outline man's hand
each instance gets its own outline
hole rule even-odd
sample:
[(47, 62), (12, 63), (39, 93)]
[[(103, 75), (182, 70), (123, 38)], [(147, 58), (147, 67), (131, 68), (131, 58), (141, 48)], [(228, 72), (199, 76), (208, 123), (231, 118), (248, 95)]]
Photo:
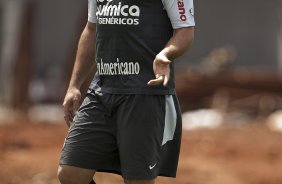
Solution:
[(166, 55), (161, 52), (156, 57), (153, 63), (153, 68), (156, 78), (157, 79), (153, 79), (148, 82), (148, 85), (152, 86), (155, 85), (163, 84), (163, 86), (166, 86), (169, 80), (170, 76), (170, 66), (169, 66), (171, 62), (167, 57)]
[(183, 28), (175, 29), (175, 32), (173, 36), (168, 42), (165, 47), (156, 57), (153, 64), (153, 68), (156, 79), (153, 79), (148, 82), (148, 85), (157, 85), (162, 84), (166, 86), (169, 80), (170, 74), (170, 69), (169, 64), (170, 64), (172, 60), (180, 56), (190, 48), (192, 44), (194, 36), (194, 27), (185, 27)]
[(80, 89), (72, 87), (74, 88), (69, 88), (64, 99), (63, 106), (64, 114), (64, 118), (66, 122), (67, 125), (70, 126), (70, 122), (73, 121), (75, 114), (79, 108), (81, 99), (81, 94)]

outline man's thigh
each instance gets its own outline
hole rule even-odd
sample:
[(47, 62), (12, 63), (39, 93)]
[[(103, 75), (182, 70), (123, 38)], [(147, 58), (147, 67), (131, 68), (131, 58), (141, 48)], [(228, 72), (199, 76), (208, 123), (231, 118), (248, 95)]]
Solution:
[(161, 145), (165, 115), (165, 95), (158, 96), (148, 95), (130, 95), (126, 101), (120, 106), (117, 118), (117, 141), (119, 146), (121, 166), (123, 177), (127, 180), (147, 180), (154, 179), (158, 174), (161, 149)]
[(111, 115), (108, 110), (101, 101), (99, 96), (95, 94), (88, 94), (85, 99), (74, 119), (74, 121), (71, 125), (63, 147), (61, 156), (60, 161), (60, 165), (69, 165), (81, 168), (91, 169), (99, 171), (101, 170), (110, 172), (119, 173), (120, 169), (118, 151), (115, 138), (115, 127)]
[(117, 116), (117, 143), (119, 148), (122, 174), (125, 179), (129, 181), (138, 180), (152, 180), (159, 176), (175, 177), (179, 154), (181, 137), (181, 116), (176, 98), (171, 95), (129, 95), (127, 99), (119, 108)]

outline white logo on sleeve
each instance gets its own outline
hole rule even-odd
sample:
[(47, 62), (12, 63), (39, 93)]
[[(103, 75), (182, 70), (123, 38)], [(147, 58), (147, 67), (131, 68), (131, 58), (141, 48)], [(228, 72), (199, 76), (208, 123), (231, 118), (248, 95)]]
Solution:
[(158, 164), (156, 163), (153, 165), (149, 165), (149, 169), (151, 170)]
[(187, 20), (186, 13), (185, 5), (183, 0), (178, 0), (177, 3), (180, 16), (180, 18), (182, 21), (186, 21)]

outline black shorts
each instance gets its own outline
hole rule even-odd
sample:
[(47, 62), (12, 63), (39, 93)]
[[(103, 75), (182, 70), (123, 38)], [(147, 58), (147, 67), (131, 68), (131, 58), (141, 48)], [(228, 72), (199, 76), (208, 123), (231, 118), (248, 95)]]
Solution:
[(104, 94), (91, 91), (93, 92), (88, 93), (78, 112), (75, 117), (65, 141), (62, 152), (60, 161), (60, 165), (69, 165), (83, 168), (92, 169), (102, 172), (108, 172), (120, 174), (127, 180), (149, 179), (153, 179), (160, 176), (176, 177), (176, 172), (178, 163), (181, 139), (181, 114), (176, 96), (172, 95), (130, 95)]

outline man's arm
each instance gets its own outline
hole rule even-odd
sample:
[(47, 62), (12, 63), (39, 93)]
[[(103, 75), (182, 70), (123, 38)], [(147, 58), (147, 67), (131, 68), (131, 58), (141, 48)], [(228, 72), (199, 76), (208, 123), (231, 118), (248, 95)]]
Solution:
[(83, 31), (79, 41), (76, 59), (73, 70), (71, 78), (69, 85), (69, 88), (76, 87), (74, 88), (80, 89), (80, 88), (87, 77), (88, 75), (93, 69), (95, 65), (94, 59), (95, 43), (96, 25), (93, 23), (88, 22), (86, 26)]
[(194, 27), (189, 27), (185, 28), (180, 28), (175, 30), (175, 34), (174, 35), (169, 41), (165, 47), (160, 53), (164, 55), (169, 59), (172, 60), (180, 56), (186, 52), (192, 45), (194, 38)]
[(75, 113), (78, 109), (80, 104), (81, 96), (81, 87), (82, 85), (85, 81), (90, 73), (92, 73), (96, 69), (94, 60), (96, 29), (96, 24), (94, 23), (88, 22), (83, 31), (79, 41), (77, 53), (75, 62), (73, 70), (68, 89), (66, 95), (64, 99), (63, 106), (65, 117), (64, 115), (65, 120), (68, 125), (73, 118)]
[(153, 68), (156, 78), (157, 79), (150, 80), (147, 85), (158, 85), (162, 83), (165, 87), (166, 86), (168, 82), (170, 74), (170, 70), (169, 65), (173, 59), (174, 59), (180, 56), (184, 53), (191, 48), (194, 38), (194, 27), (187, 27), (183, 28), (180, 28), (175, 30), (175, 34), (173, 36), (168, 42), (165, 47), (156, 57), (153, 64)]

